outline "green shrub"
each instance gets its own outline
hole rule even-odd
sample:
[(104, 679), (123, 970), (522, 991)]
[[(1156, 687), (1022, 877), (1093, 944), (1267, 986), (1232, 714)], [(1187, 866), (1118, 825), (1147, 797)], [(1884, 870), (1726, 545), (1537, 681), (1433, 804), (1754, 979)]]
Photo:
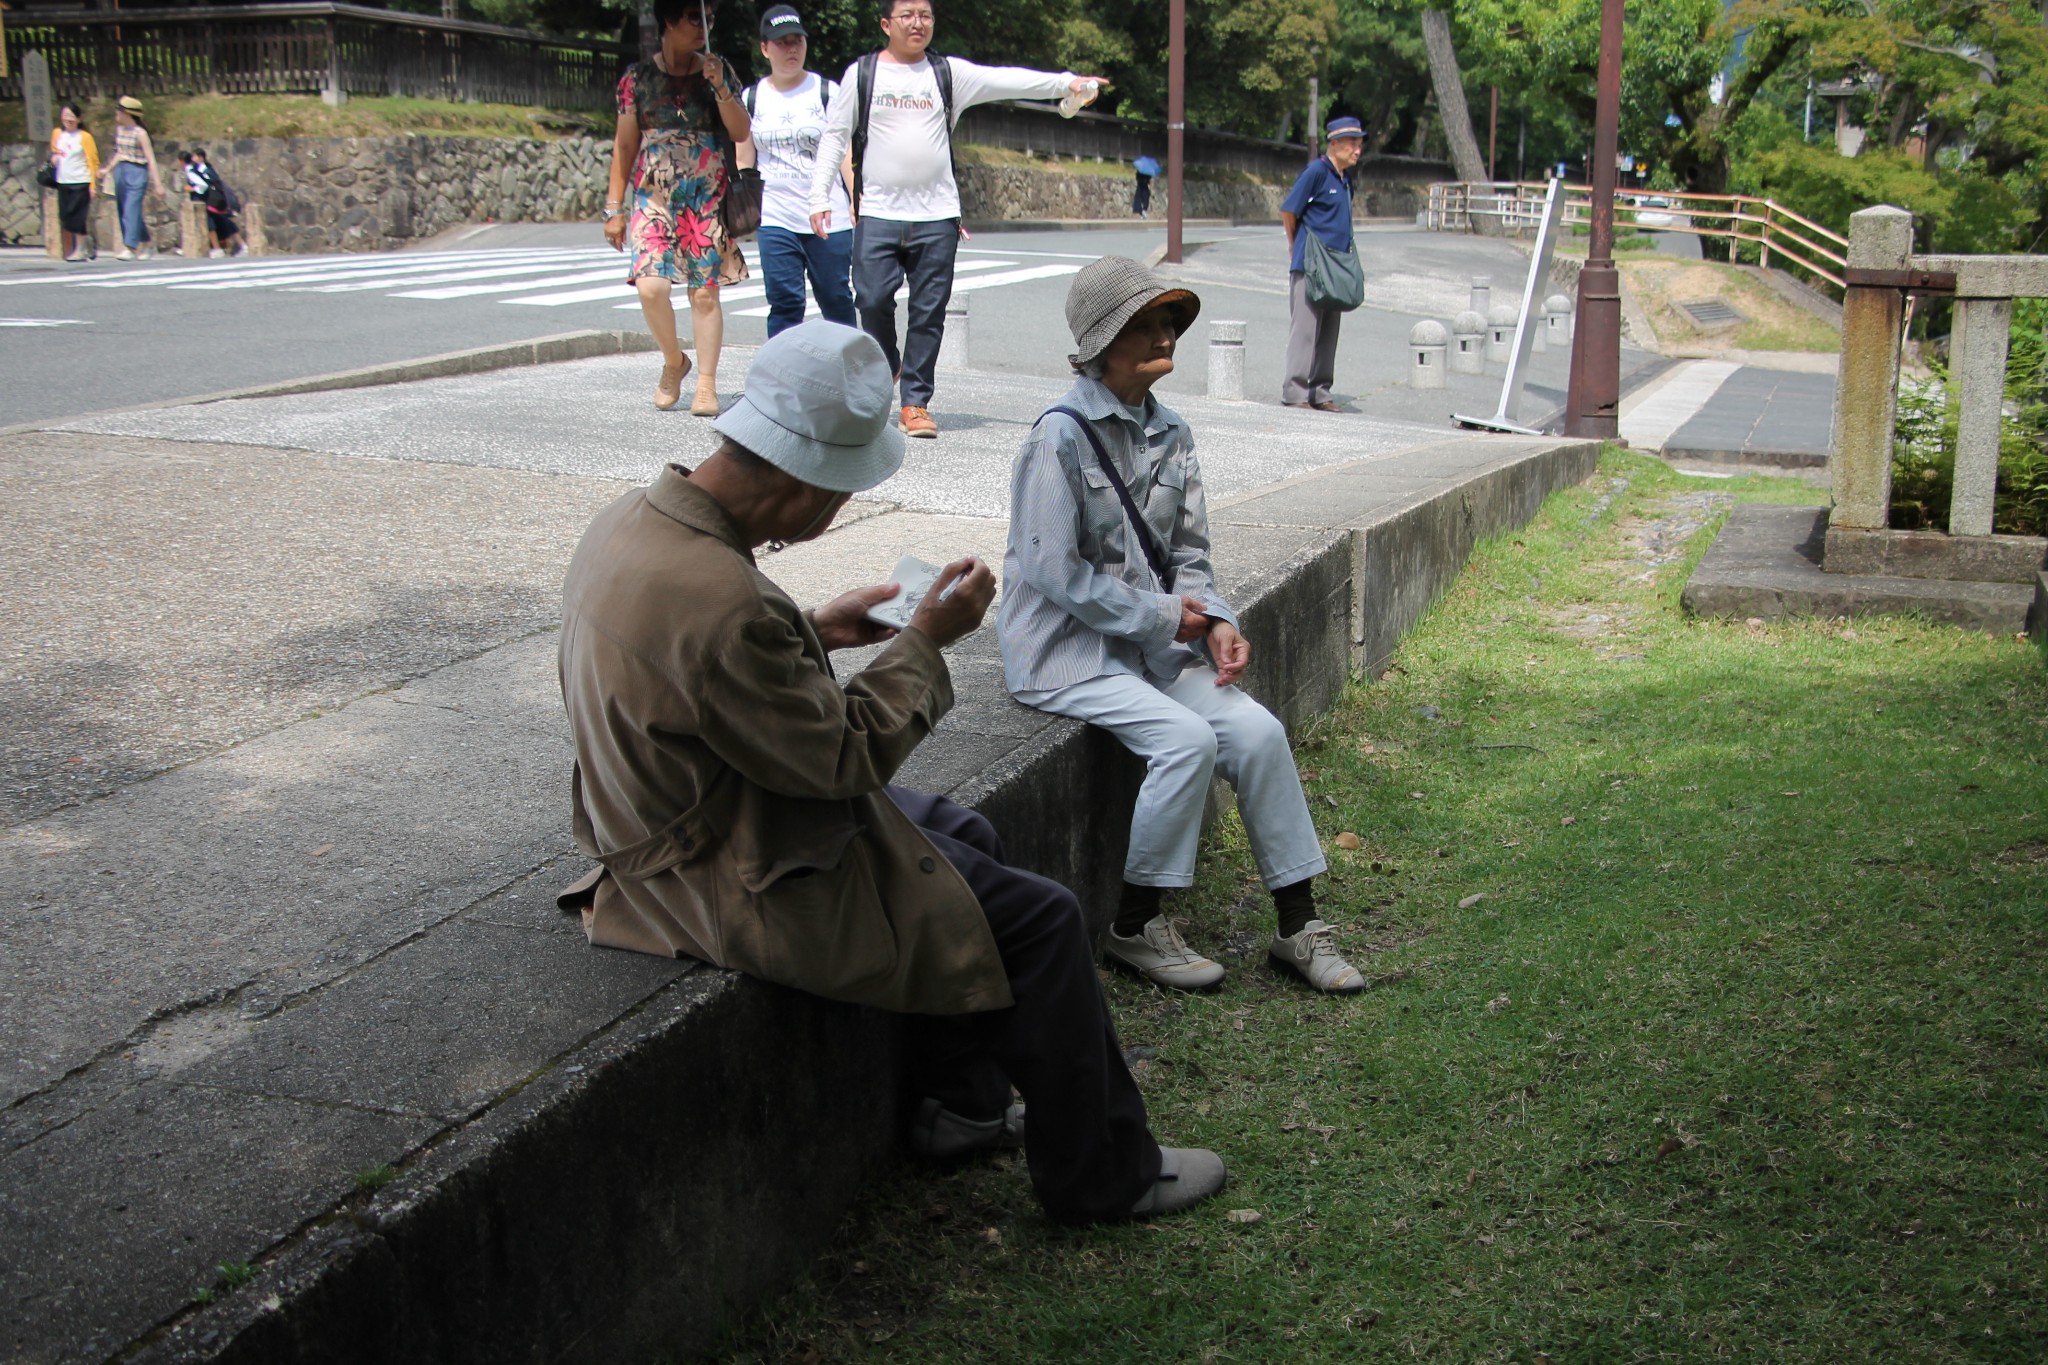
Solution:
[[(2016, 300), (2011, 332), (1994, 509), (1994, 530), (2000, 533), (2048, 535), (2048, 300)], [(1953, 490), (1957, 422), (1946, 365), (1934, 366), (1939, 383), (1902, 386), (1893, 458), (1892, 526), (1904, 529), (1940, 529), (1947, 525)]]

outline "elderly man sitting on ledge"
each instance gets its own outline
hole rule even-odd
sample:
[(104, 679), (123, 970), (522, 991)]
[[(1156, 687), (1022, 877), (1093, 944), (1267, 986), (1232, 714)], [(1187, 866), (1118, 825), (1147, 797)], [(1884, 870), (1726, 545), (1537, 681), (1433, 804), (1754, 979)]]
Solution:
[[(892, 381), (879, 344), (858, 330), (819, 320), (781, 332), (758, 352), (742, 399), (714, 422), (725, 443), (693, 471), (676, 464), (599, 513), (575, 552), (566, 579), (559, 673), (575, 746), (573, 817), (577, 845), (600, 865), (565, 894), (594, 944), (693, 957), (828, 998), (906, 1013), (913, 1092), (912, 1147), (943, 1157), (1022, 1141), (1035, 1191), (1051, 1218), (1078, 1224), (1177, 1211), (1222, 1188), (1225, 1168), (1211, 1151), (1160, 1149), (1114, 1033), (1077, 901), (1064, 886), (1004, 864), (999, 837), (984, 818), (945, 799), (890, 785), (890, 779), (953, 703), (943, 648), (977, 628), (995, 593), (992, 572), (975, 558), (949, 564), (900, 634), (872, 623), (866, 612), (898, 591), (893, 584), (850, 592), (811, 612), (802, 611), (754, 563), (755, 547), (819, 537), (853, 493), (877, 486), (901, 465), (904, 437), (887, 423)], [(843, 685), (834, 679), (827, 652), (888, 641), (887, 648)], [(1012, 1087), (1029, 1103), (1028, 1124), (1011, 1104)]]

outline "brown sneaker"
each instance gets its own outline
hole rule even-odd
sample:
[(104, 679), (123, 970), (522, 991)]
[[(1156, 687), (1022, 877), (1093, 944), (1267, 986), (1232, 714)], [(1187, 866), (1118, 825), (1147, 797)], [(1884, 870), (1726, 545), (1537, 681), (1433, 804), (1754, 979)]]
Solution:
[(925, 407), (905, 405), (900, 409), (900, 425), (906, 437), (932, 439), (938, 435), (938, 428)]

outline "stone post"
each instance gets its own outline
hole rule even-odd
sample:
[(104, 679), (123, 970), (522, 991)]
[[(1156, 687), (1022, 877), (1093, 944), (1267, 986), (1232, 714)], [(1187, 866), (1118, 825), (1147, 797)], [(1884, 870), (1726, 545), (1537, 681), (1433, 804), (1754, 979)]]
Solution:
[(2009, 342), (2012, 302), (2004, 298), (1967, 298), (1956, 301), (1951, 351), (1953, 370), (1959, 376), (1957, 445), (1949, 533), (1956, 536), (1987, 536), (1992, 533), (1994, 497), (2000, 440), (2002, 403)]
[[(1905, 291), (1896, 287), (1852, 285), (1846, 289), (1843, 307), (1842, 345), (1830, 455), (1830, 477), (1833, 503), (1829, 529), (1882, 530), (1888, 525), (1900, 350), (1905, 307)], [(1849, 269), (1905, 270), (1911, 254), (1913, 218), (1907, 210), (1881, 204), (1851, 215), (1847, 259)]]
[(1545, 302), (1536, 302), (1534, 314), (1528, 325), (1531, 353), (1539, 353), (1547, 350), (1547, 336), (1548, 330)]
[(1489, 362), (1507, 363), (1512, 356), (1519, 311), (1513, 304), (1502, 303), (1491, 308), (1487, 315), (1487, 338), (1485, 359)]
[(1476, 275), (1470, 278), (1469, 310), (1478, 313), (1483, 317), (1488, 314), (1490, 306), (1490, 276)]
[(955, 291), (947, 303), (937, 368), (947, 371), (961, 371), (969, 368), (969, 294)]
[(46, 256), (52, 259), (61, 259), (63, 255), (62, 234), (57, 193), (53, 190), (38, 188), (42, 212), (42, 225)]
[[(181, 255), (188, 258), (205, 258), (211, 245), (206, 208), (203, 202), (191, 200), (188, 193), (178, 199)], [(177, 175), (182, 178), (182, 170)]]
[(1551, 344), (1563, 348), (1568, 348), (1572, 335), (1573, 307), (1571, 299), (1565, 293), (1551, 295), (1545, 302), (1544, 330), (1549, 334), (1548, 338)]
[(1242, 321), (1217, 320), (1210, 324), (1207, 392), (1211, 398), (1242, 400), (1244, 396), (1244, 351), (1246, 324)]
[(1486, 355), (1485, 351), (1486, 319), (1483, 313), (1469, 309), (1458, 314), (1452, 325), (1452, 342), (1448, 355), (1448, 368), (1461, 374), (1484, 374)]
[(1426, 319), (1414, 324), (1408, 335), (1412, 361), (1409, 373), (1409, 386), (1417, 390), (1440, 389), (1447, 387), (1446, 364), (1448, 333), (1442, 322)]

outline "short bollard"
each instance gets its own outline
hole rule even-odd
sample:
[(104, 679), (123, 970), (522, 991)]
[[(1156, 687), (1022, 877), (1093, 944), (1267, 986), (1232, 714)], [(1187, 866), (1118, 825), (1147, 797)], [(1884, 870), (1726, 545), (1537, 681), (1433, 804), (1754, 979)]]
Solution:
[(187, 198), (179, 202), (180, 218), (180, 249), (183, 256), (189, 258), (202, 258), (207, 256), (211, 247), (208, 218), (204, 203)]
[(1208, 367), (1208, 396), (1219, 399), (1242, 400), (1244, 396), (1244, 350), (1246, 323), (1242, 321), (1219, 320), (1211, 322)]
[(968, 294), (955, 292), (947, 303), (939, 356), (937, 361), (938, 369), (946, 371), (961, 371), (969, 368), (969, 329)]
[(1561, 293), (1550, 296), (1545, 302), (1544, 329), (1552, 346), (1565, 347), (1572, 339), (1573, 305), (1569, 297)]
[(1519, 312), (1514, 305), (1503, 303), (1490, 309), (1487, 316), (1486, 360), (1490, 362), (1506, 363), (1512, 355)]
[(1489, 313), (1491, 292), (1490, 276), (1476, 275), (1470, 278), (1470, 292), (1468, 308), (1484, 317)]
[(1452, 324), (1452, 342), (1448, 355), (1448, 367), (1453, 371), (1464, 374), (1483, 374), (1486, 360), (1485, 343), (1487, 325), (1485, 316), (1480, 312), (1469, 309), (1458, 314)]
[(1529, 328), (1530, 340), (1529, 350), (1533, 353), (1547, 351), (1546, 335), (1548, 330), (1543, 305), (1539, 304), (1535, 315), (1531, 320)]
[(1448, 332), (1443, 324), (1434, 320), (1426, 319), (1414, 324), (1409, 333), (1412, 361), (1409, 373), (1409, 386), (1415, 389), (1441, 389), (1447, 386), (1446, 363)]

